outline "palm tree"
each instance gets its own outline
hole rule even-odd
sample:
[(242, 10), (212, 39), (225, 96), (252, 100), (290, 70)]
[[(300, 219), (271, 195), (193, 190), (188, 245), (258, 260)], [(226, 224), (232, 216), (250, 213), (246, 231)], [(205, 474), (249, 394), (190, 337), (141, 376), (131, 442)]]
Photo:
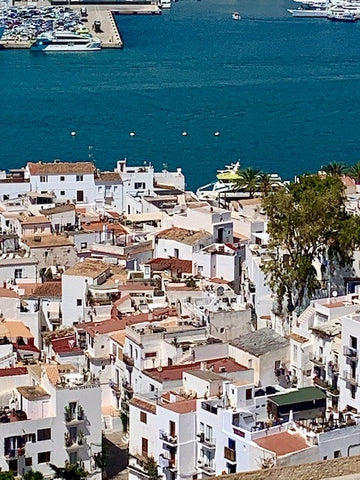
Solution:
[(264, 172), (259, 174), (259, 188), (261, 192), (264, 197), (268, 195), (273, 189), (276, 183), (270, 174)]
[(336, 176), (341, 176), (345, 174), (346, 170), (346, 168), (344, 164), (339, 162), (331, 162), (325, 166), (321, 167), (323, 168), (321, 169), (329, 175)]
[(358, 161), (358, 162), (348, 169), (348, 175), (358, 184), (360, 184), (360, 161)]
[(260, 169), (251, 167), (247, 167), (239, 172), (239, 179), (236, 183), (236, 190), (244, 190), (250, 193), (249, 194), (250, 198), (253, 198), (254, 194), (259, 188), (260, 180), (260, 176), (262, 173)]

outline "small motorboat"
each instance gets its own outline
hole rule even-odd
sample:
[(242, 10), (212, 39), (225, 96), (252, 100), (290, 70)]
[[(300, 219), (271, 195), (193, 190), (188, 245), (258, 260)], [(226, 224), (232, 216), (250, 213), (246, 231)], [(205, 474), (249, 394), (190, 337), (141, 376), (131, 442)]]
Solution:
[(232, 17), (233, 20), (241, 20), (241, 16), (240, 16), (239, 12), (233, 12)]

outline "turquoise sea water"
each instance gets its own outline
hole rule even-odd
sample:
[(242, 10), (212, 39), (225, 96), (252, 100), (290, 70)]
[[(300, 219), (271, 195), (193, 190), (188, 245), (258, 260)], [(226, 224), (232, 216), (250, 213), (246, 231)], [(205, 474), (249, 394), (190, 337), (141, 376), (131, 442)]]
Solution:
[[(0, 95), (1, 103), (0, 126), (0, 169), (21, 166), (27, 161), (60, 159), (65, 160), (87, 159), (89, 145), (99, 168), (112, 168), (118, 158), (127, 157), (131, 164), (150, 160), (159, 169), (165, 161), (170, 168), (183, 167), (190, 189), (212, 180), (217, 169), (240, 158), (243, 165), (253, 165), (289, 177), (302, 171), (313, 170), (330, 161), (340, 160), (350, 163), (359, 159), (358, 149), (360, 102), (360, 23), (345, 24), (313, 19), (293, 19), (285, 10), (295, 5), (286, 0), (180, 0), (161, 16), (118, 16), (117, 20), (125, 43), (125, 49), (83, 54), (35, 54), (28, 51), (0, 51)], [(232, 11), (239, 11), (244, 20), (232, 21)], [(71, 131), (77, 131), (77, 137), (70, 137)], [(131, 131), (137, 132), (134, 138), (128, 137)], [(187, 138), (180, 135), (184, 131), (188, 132)], [(215, 130), (222, 134), (214, 138)]]

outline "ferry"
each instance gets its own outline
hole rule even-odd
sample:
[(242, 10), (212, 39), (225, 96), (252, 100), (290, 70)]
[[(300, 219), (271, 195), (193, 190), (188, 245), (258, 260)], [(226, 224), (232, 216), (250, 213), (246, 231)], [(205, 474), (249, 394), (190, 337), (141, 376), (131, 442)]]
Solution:
[(99, 39), (94, 37), (89, 33), (79, 33), (67, 31), (54, 31), (40, 34), (30, 48), (31, 51), (48, 52), (71, 52), (69, 51), (77, 52), (96, 51), (101, 50), (102, 47)]

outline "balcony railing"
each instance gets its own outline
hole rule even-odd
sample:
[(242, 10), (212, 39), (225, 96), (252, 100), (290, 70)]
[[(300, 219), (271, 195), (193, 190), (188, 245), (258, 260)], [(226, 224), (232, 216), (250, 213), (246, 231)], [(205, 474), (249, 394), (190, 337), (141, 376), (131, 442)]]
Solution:
[(214, 438), (212, 437), (207, 437), (204, 432), (203, 432), (198, 435), (199, 439), (199, 442), (204, 446), (209, 449), (214, 449), (216, 446), (216, 442)]
[(214, 475), (215, 473), (215, 465), (211, 463), (205, 463), (201, 462), (199, 463), (198, 464), (198, 468), (208, 475)]
[(348, 383), (357, 386), (359, 385), (358, 376), (359, 375), (353, 375), (351, 372), (347, 371), (343, 371), (343, 375), (342, 378)]
[(236, 452), (235, 450), (225, 446), (224, 449), (224, 458), (229, 461), (232, 462), (236, 462)]
[(134, 365), (134, 358), (128, 355), (124, 354), (123, 355), (123, 362), (129, 367), (133, 367)]
[(324, 389), (328, 388), (328, 382), (323, 379), (318, 377), (314, 377), (313, 382), (313, 383), (321, 388), (325, 388)]
[(325, 366), (325, 359), (324, 357), (320, 355), (316, 355), (312, 353), (311, 352), (309, 357), (310, 361), (319, 366)]
[(176, 445), (177, 443), (177, 435), (174, 435), (172, 436), (163, 431), (160, 431), (159, 434), (159, 438), (163, 441), (167, 443), (172, 445)]
[(344, 346), (343, 351), (344, 356), (348, 357), (349, 358), (354, 359), (354, 360), (358, 358), (358, 353), (357, 349), (352, 347), (346, 346)]

